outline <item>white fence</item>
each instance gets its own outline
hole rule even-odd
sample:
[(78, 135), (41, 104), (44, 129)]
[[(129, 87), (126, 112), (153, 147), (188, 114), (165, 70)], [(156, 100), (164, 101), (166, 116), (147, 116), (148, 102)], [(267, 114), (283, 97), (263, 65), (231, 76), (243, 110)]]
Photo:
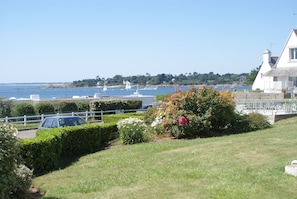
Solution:
[(243, 101), (238, 101), (236, 102), (236, 106), (237, 110), (246, 113), (257, 112), (266, 115), (282, 115), (297, 114), (297, 100), (241, 100)]
[(95, 119), (95, 120), (103, 122), (103, 114), (117, 114), (127, 112), (135, 112), (140, 110), (138, 109), (136, 110), (119, 110), (99, 111), (93, 111), (77, 112), (65, 113), (49, 114), (45, 114), (28, 116), (24, 115), (24, 116), (0, 118), (1, 121), (5, 121), (5, 123), (7, 123), (11, 122), (14, 124), (24, 124), (24, 126), (27, 126), (27, 124), (32, 123), (40, 123), (43, 119), (47, 117), (60, 115), (61, 116), (78, 116), (82, 118), (87, 121), (90, 119)]

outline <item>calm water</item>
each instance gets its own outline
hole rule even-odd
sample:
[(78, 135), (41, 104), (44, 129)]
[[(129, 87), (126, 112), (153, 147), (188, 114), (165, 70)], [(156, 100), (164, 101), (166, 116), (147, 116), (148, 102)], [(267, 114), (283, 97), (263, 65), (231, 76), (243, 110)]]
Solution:
[[(108, 88), (106, 92), (101, 88), (45, 88), (43, 87), (49, 84), (0, 84), (0, 97), (9, 98), (13, 97), (16, 98), (30, 98), (30, 95), (36, 94), (40, 96), (41, 99), (66, 98), (71, 98), (74, 96), (94, 96), (95, 93), (99, 93), (103, 96), (118, 96), (131, 95), (136, 91), (136, 87), (129, 90), (127, 90), (124, 88)], [(160, 87), (155, 90), (149, 90), (139, 89), (139, 93), (145, 95), (169, 94), (173, 93), (176, 90), (188, 90), (190, 86), (185, 86), (181, 87)], [(237, 86), (231, 88), (227, 86), (217, 86), (216, 89), (221, 90), (233, 89), (242, 90), (251, 90), (251, 87)]]

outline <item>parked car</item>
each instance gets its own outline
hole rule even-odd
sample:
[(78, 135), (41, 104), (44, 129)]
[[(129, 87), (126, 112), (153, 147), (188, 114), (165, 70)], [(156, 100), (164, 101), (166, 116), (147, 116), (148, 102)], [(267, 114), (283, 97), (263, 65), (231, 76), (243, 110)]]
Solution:
[(56, 128), (68, 126), (74, 126), (83, 125), (87, 123), (81, 118), (77, 116), (52, 116), (50, 117), (46, 117), (40, 124), (38, 128), (39, 130), (43, 129)]

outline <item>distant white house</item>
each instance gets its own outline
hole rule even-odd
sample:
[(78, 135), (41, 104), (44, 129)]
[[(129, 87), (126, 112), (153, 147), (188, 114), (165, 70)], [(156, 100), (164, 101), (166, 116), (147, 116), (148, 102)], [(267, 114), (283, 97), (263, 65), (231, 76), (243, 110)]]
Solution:
[(263, 54), (263, 61), (259, 71), (252, 86), (252, 90), (258, 90), (256, 89), (262, 90), (266, 93), (280, 93), (284, 91), (291, 93), (297, 93), (297, 29), (293, 29), (291, 33), (280, 56), (281, 57), (275, 57), (271, 56), (271, 52), (269, 50), (265, 50)]

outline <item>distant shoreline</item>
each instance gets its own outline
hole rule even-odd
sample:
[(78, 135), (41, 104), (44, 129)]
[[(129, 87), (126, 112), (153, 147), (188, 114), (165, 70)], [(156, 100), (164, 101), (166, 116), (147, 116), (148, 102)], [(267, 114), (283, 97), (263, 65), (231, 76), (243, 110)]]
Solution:
[[(50, 84), (42, 86), (41, 87), (46, 89), (47, 88), (103, 88), (103, 86), (90, 86), (92, 87), (85, 86), (79, 87), (73, 86), (69, 83), (54, 83)], [(157, 88), (172, 87), (176, 87), (193, 86), (191, 85), (177, 85), (167, 84), (163, 84), (161, 85), (153, 85), (147, 86), (149, 87)], [(236, 86), (240, 86), (242, 85), (234, 84), (219, 84), (217, 85), (193, 85), (195, 86), (200, 87), (204, 86), (211, 87), (216, 87), (216, 86), (220, 87), (224, 86), (229, 87)], [(113, 85), (109, 86), (107, 85), (108, 88), (125, 88), (125, 85)], [(135, 88), (139, 87), (137, 88), (141, 89), (148, 87), (143, 85), (132, 85), (131, 88)]]

